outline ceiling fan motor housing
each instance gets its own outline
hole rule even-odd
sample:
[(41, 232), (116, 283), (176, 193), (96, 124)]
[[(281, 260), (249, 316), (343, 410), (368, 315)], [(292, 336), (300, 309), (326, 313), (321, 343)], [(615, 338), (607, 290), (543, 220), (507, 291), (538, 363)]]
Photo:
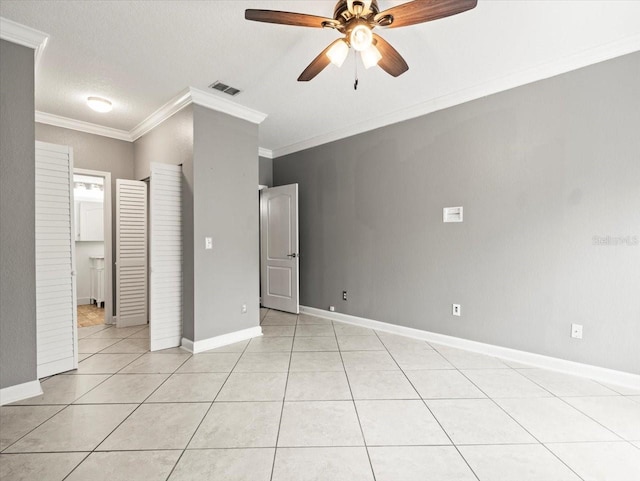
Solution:
[[(349, 4), (348, 0), (339, 0), (336, 5), (334, 11), (334, 19), (339, 21), (343, 20), (345, 22), (355, 17), (355, 13), (349, 10)], [(371, 0), (371, 3), (369, 7), (370, 12), (365, 16), (371, 18), (379, 13), (379, 9), (377, 4), (377, 0)], [(360, 0), (353, 0), (354, 11), (357, 7), (364, 8), (365, 6), (365, 2)]]

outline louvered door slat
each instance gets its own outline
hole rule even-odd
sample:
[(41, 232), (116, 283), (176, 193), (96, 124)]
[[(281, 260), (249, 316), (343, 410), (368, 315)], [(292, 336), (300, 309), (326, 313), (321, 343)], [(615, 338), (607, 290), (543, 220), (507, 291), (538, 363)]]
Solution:
[(150, 230), (151, 291), (150, 314), (150, 331), (151, 351), (179, 346), (181, 341), (182, 327), (182, 254), (183, 250), (182, 239), (182, 168), (179, 166), (151, 163), (150, 197)]
[(147, 297), (148, 291), (147, 268), (147, 187), (144, 182), (116, 179), (116, 285), (117, 327), (123, 327), (147, 324)]
[(73, 175), (72, 150), (68, 147), (36, 142), (36, 224), (35, 228), (36, 250), (36, 309), (37, 331), (37, 374), (40, 378), (77, 368), (77, 333), (75, 301), (75, 277), (73, 273), (75, 268), (72, 233), (74, 228), (72, 179)]

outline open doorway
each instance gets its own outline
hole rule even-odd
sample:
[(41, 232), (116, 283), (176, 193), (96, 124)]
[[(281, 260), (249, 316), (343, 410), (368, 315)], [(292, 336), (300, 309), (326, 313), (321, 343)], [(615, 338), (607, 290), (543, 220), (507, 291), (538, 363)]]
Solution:
[(76, 276), (77, 322), (79, 328), (113, 323), (112, 268), (111, 197), (111, 175), (107, 172), (78, 169), (74, 169), (73, 184), (74, 206), (74, 239), (76, 267)]

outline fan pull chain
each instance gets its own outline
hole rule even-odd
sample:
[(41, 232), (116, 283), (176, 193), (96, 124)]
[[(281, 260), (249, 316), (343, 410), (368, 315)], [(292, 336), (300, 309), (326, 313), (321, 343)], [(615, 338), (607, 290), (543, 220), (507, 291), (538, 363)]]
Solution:
[(357, 66), (358, 64), (357, 53), (354, 48), (353, 53), (354, 51), (354, 69), (355, 73), (354, 90), (356, 90), (357, 92), (358, 84), (358, 71)]

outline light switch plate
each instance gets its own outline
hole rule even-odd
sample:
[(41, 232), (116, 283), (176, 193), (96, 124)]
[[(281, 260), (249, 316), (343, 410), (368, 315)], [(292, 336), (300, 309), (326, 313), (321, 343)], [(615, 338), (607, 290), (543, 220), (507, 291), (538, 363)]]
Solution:
[(205, 240), (205, 249), (207, 250), (211, 250), (212, 248), (212, 238), (210, 237), (206, 237)]

